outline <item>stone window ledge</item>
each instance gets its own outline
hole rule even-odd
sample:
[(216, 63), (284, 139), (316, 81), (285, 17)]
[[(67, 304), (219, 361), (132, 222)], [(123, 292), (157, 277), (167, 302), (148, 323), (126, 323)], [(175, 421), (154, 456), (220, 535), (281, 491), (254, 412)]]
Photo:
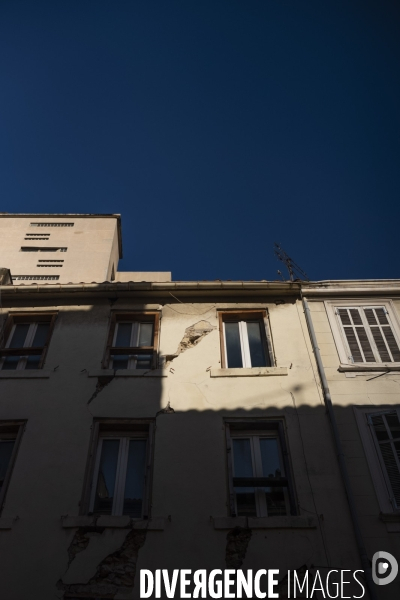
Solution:
[(88, 372), (88, 377), (159, 377), (166, 377), (168, 376), (166, 371), (162, 369), (152, 369), (154, 370), (146, 369), (121, 369), (115, 371), (111, 369), (102, 369), (100, 370), (92, 370)]
[(354, 365), (345, 364), (341, 363), (338, 368), (338, 372), (355, 373), (383, 372), (390, 371), (400, 371), (400, 363), (378, 364), (369, 364), (365, 363)]
[(120, 528), (141, 529), (160, 531), (165, 529), (165, 518), (158, 518), (146, 520), (142, 519), (133, 519), (127, 515), (123, 516), (103, 516), (65, 516), (61, 517), (62, 525), (63, 528), (88, 527)]
[(7, 530), (12, 528), (15, 520), (17, 520), (18, 516), (17, 518), (0, 518), (0, 530)]
[(51, 371), (47, 370), (37, 369), (39, 370), (33, 370), (27, 369), (29, 370), (0, 370), (0, 378), (9, 379), (31, 379), (36, 378), (41, 379), (50, 377)]
[(238, 527), (253, 529), (307, 529), (316, 528), (317, 526), (315, 518), (311, 517), (293, 516), (286, 516), (282, 517), (266, 517), (262, 518), (240, 517), (213, 517), (214, 529), (231, 529)]
[(253, 368), (212, 368), (210, 371), (210, 377), (253, 377), (276, 376), (283, 376), (288, 375), (288, 367), (255, 367)]

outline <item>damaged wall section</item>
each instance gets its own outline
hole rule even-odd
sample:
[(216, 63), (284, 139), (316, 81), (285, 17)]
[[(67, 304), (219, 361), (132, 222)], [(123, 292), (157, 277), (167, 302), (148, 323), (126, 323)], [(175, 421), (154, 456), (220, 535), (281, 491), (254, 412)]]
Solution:
[[(86, 583), (65, 583), (61, 579), (56, 586), (67, 594), (84, 594), (88, 596), (113, 598), (118, 593), (126, 594), (133, 591), (139, 550), (145, 543), (147, 531), (131, 529), (127, 534), (121, 547), (107, 556), (98, 564), (94, 576)], [(101, 528), (79, 528), (75, 534), (68, 550), (69, 564), (75, 559), (76, 555), (86, 550), (91, 538), (91, 534), (102, 533)], [(64, 575), (63, 579), (68, 578)]]

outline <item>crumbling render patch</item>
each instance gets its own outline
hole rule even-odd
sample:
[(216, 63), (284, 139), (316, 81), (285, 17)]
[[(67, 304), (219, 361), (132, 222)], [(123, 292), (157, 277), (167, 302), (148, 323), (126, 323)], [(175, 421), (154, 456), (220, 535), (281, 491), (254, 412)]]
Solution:
[(104, 530), (104, 528), (96, 527), (79, 527), (74, 536), (68, 549), (68, 558), (69, 556), (68, 567), (69, 567), (76, 556), (78, 554), (86, 549), (90, 541), (89, 533), (97, 533), (101, 534)]
[(95, 390), (91, 397), (86, 404), (90, 404), (107, 385), (114, 379), (114, 375), (110, 376), (102, 376), (97, 378), (97, 382)]
[(237, 527), (229, 531), (227, 535), (227, 541), (225, 559), (226, 565), (228, 569), (240, 569), (243, 564), (252, 534), (252, 530), (247, 528)]
[[(84, 594), (89, 596), (114, 598), (115, 594), (120, 593), (126, 594), (132, 592), (134, 585), (136, 570), (136, 565), (140, 548), (144, 545), (146, 538), (146, 530), (130, 530), (121, 548), (106, 557), (97, 567), (95, 575), (86, 584), (63, 584), (60, 580), (56, 586), (67, 594)], [(80, 535), (77, 539), (78, 552), (84, 550), (83, 545), (85, 544), (84, 535)]]
[(213, 326), (207, 321), (202, 320), (186, 328), (184, 335), (175, 353), (176, 354), (168, 355), (166, 357), (167, 364), (179, 355), (187, 350), (192, 348), (196, 346), (204, 337), (217, 328)]

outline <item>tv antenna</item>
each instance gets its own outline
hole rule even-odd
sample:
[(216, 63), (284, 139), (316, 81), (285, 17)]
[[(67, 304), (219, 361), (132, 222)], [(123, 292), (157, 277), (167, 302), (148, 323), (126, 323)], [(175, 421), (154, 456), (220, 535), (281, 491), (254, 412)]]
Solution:
[[(293, 281), (296, 279), (300, 279), (304, 280), (309, 281), (307, 274), (303, 271), (283, 249), (279, 243), (275, 242), (274, 245), (274, 252), (276, 256), (280, 261), (284, 263), (288, 271), (290, 280)], [(278, 270), (278, 274), (282, 277), (282, 273)]]

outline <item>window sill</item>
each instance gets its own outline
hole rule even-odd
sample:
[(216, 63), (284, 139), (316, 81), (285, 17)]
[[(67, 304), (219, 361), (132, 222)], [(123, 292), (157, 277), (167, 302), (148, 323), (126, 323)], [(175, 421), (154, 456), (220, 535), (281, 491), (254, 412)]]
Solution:
[(339, 372), (375, 372), (396, 371), (400, 371), (400, 363), (394, 363), (384, 364), (386, 363), (378, 364), (372, 364), (365, 363), (354, 365), (345, 364), (341, 363), (338, 369)]
[(210, 371), (210, 377), (254, 377), (277, 376), (283, 376), (288, 375), (288, 367), (255, 367), (253, 368), (219, 368), (221, 369), (213, 368)]
[(37, 369), (39, 370), (0, 370), (0, 378), (9, 379), (26, 379), (39, 378), (41, 379), (50, 377), (51, 371), (47, 370)]
[(62, 517), (62, 528), (89, 527), (119, 528), (140, 529), (144, 529), (148, 530), (161, 531), (165, 529), (165, 518), (157, 518), (148, 520), (142, 519), (133, 519), (127, 515), (123, 516), (105, 516), (107, 515), (97, 516), (66, 516)]
[(121, 370), (104, 369), (100, 370), (92, 370), (88, 372), (88, 377), (166, 377), (168, 376), (166, 371), (161, 369), (131, 369)]
[(309, 529), (317, 527), (316, 521), (313, 517), (291, 516), (285, 516), (283, 517), (266, 517), (262, 518), (240, 517), (227, 517), (213, 518), (214, 529), (232, 529), (236, 527), (255, 529)]

